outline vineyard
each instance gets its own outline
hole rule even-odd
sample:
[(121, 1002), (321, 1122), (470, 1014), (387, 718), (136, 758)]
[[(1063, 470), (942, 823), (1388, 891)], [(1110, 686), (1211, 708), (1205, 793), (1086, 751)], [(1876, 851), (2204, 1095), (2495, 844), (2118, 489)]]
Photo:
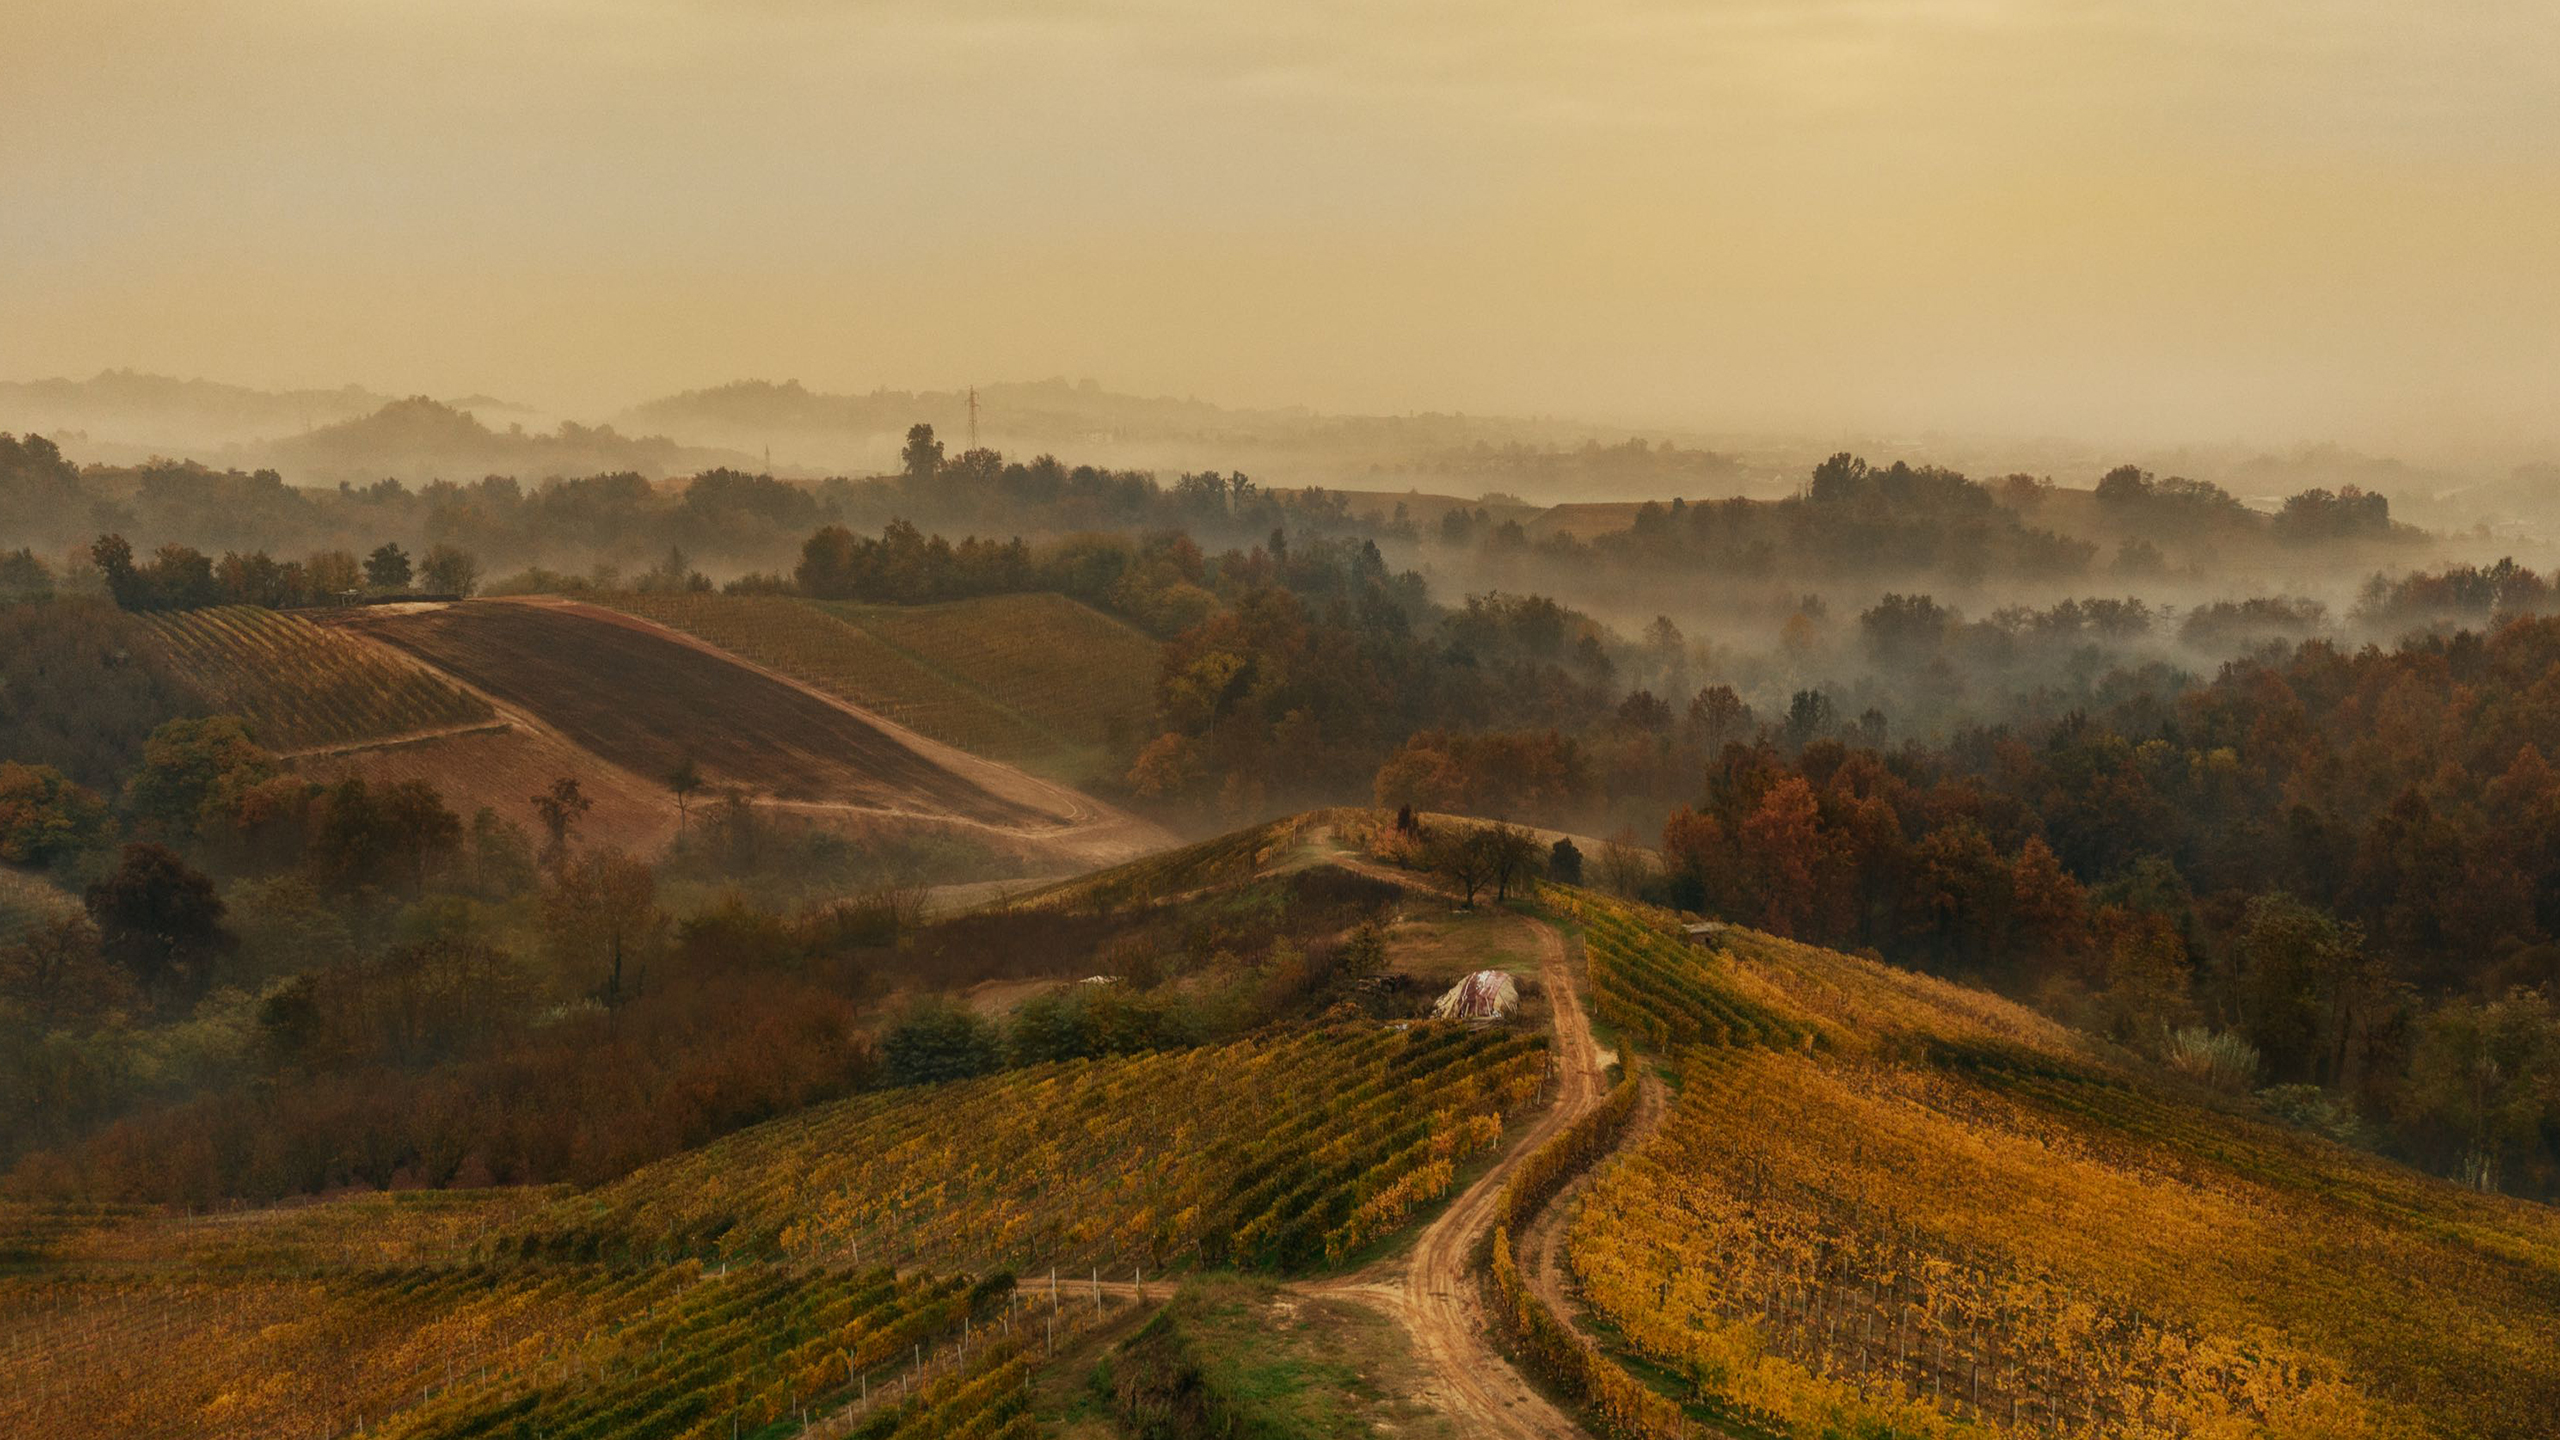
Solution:
[(1021, 1412), (1029, 1360), (1096, 1313), (1090, 1306), (1026, 1304), (1007, 1277), (702, 1264), (684, 1261), (658, 1268), (579, 1263), (450, 1263), (298, 1275), (202, 1270), (162, 1276), (0, 1280), (0, 1367), (25, 1381), (0, 1391), (0, 1431), (37, 1440), (90, 1435), (320, 1437), (353, 1433), (427, 1440), (472, 1436), (1017, 1435), (1029, 1432)]
[(242, 716), (261, 745), (287, 753), (490, 723), (496, 718), (485, 701), (354, 636), (289, 613), (251, 606), (225, 606), (147, 616), (145, 621), (180, 678), (204, 695), (213, 711)]
[(1623, 1388), (1636, 1372), (1730, 1427), (1791, 1438), (1833, 1433), (2195, 1436), (2547, 1435), (2560, 1394), (2560, 1218), (2529, 1204), (2467, 1193), (2207, 1103), (2096, 1060), (2065, 1032), (1997, 999), (1858, 959), (1735, 931), (1722, 954), (1689, 947), (1656, 916), (1577, 895), (1594, 994), (1611, 1019), (1678, 1057), (1682, 1091), (1659, 1133), (1606, 1165), (1570, 1221), (1569, 1267), (1622, 1368), (1584, 1388), (1613, 1397), (1622, 1433), (1669, 1436), (1687, 1422)]
[(1117, 1273), (1206, 1265), (1285, 1269), (1339, 1262), (1393, 1231), (1451, 1187), (1458, 1166), (1497, 1143), (1505, 1120), (1540, 1092), (1549, 1066), (1543, 1036), (1431, 1025), (1326, 1029), (1187, 1050), (1041, 1066), (939, 1087), (856, 1097), (765, 1124), (558, 1205), (527, 1228), (525, 1244), (538, 1252), (688, 1254), (826, 1264), (985, 1265), (1076, 1272), (1098, 1265)]
[(1030, 1436), (1038, 1371), (1127, 1313), (1126, 1281), (1198, 1265), (1288, 1269), (1354, 1262), (1441, 1197), (1547, 1084), (1548, 1044), (1540, 1035), (1432, 1024), (1356, 1024), (1141, 1056), (1056, 1064), (848, 1100), (787, 1116), (594, 1191), (515, 1189), (383, 1194), (189, 1217), (124, 1206), (0, 1205), (0, 1374), (0, 1434), (58, 1440), (97, 1435), (464, 1440), (468, 1437)]
[(1067, 597), (1047, 594), (1008, 595), (919, 607), (865, 606), (784, 598), (698, 594), (633, 594), (614, 597), (615, 607), (686, 632), (766, 668), (781, 672), (937, 740), (990, 757), (1046, 769), (1085, 767), (1142, 737), (1152, 710), (1160, 647), (1142, 634)]
[(1140, 740), (1153, 714), (1162, 650), (1158, 641), (1067, 596), (1030, 592), (913, 607), (830, 604), (827, 609), (913, 657), (919, 663), (973, 689), (1057, 735), (1089, 746)]
[(1592, 1009), (1602, 1019), (1644, 1038), (1655, 1050), (1671, 1054), (1694, 1045), (1794, 1045), (1808, 1040), (1812, 1030), (1754, 1001), (1730, 959), (1692, 945), (1661, 921), (1630, 907), (1560, 890), (1557, 904), (1581, 923)]
[(1311, 835), (1324, 828), (1332, 813), (1315, 810), (1151, 855), (1031, 891), (1012, 902), (1025, 908), (1109, 910), (1170, 899), (1198, 889), (1250, 879), (1298, 854)]

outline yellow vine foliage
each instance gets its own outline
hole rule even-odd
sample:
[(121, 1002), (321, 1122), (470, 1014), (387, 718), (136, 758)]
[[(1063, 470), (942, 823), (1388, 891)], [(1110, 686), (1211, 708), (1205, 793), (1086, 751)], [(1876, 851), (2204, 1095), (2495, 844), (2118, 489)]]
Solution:
[(1656, 916), (1578, 896), (1594, 991), (1682, 1067), (1682, 1093), (1660, 1132), (1604, 1168), (1578, 1202), (1566, 1245), (1576, 1284), (1627, 1354), (1677, 1378), (1679, 1395), (1773, 1435), (2041, 1435), (2361, 1440), (2440, 1435), (2541, 1440), (2560, 1426), (2560, 1217), (2541, 1207), (2463, 1191), (2227, 1109), (2100, 1057), (2075, 1035), (1997, 998), (1857, 959), (1738, 931), (1715, 953), (1689, 947)]

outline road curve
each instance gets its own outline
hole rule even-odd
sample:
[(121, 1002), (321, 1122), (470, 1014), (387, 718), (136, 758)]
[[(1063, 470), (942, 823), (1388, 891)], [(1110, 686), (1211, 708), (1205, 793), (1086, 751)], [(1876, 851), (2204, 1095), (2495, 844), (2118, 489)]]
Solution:
[[(1540, 986), (1552, 1005), (1557, 1083), (1555, 1100), (1498, 1161), (1455, 1199), (1422, 1233), (1410, 1252), (1371, 1268), (1305, 1287), (1310, 1292), (1360, 1301), (1391, 1314), (1404, 1325), (1419, 1361), (1437, 1378), (1438, 1388), (1427, 1397), (1465, 1425), (1468, 1434), (1535, 1440), (1557, 1440), (1586, 1434), (1571, 1417), (1530, 1386), (1493, 1346), (1474, 1263), (1476, 1249), (1490, 1231), (1499, 1192), (1520, 1162), (1602, 1101), (1607, 1088), (1597, 1048), (1571, 975), (1563, 939), (1551, 924), (1524, 916), (1538, 938)], [(1432, 889), (1418, 877), (1350, 856), (1334, 856), (1335, 864), (1406, 887)]]

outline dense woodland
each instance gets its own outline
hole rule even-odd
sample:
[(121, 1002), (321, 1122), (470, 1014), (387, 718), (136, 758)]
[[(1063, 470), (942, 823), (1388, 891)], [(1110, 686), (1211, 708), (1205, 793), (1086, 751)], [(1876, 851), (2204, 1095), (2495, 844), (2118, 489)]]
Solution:
[[(2360, 546), (2403, 542), (2380, 496), (2312, 490), (2265, 516), (2206, 484), (2115, 471), (2090, 500), (2122, 533), (2114, 552), (2035, 524), (2051, 487), (1834, 458), (1791, 501), (1646, 505), (1617, 534), (1539, 538), (1462, 508), (1431, 527), (1229, 475), (1153, 476), (944, 450), (919, 426), (900, 475), (808, 487), (722, 470), (665, 490), (630, 476), (294, 491), (272, 475), (78, 471), (42, 440), (0, 442), (0, 497), (36, 544), (3, 558), (0, 861), (48, 873), (86, 903), (0, 949), (20, 1184), (136, 1195), (274, 1194), (359, 1180), (595, 1177), (816, 1096), (1041, 1050), (940, 1010), (886, 1030), (875, 1011), (920, 964), (986, 979), (1069, 962), (1031, 934), (916, 925), (892, 888), (852, 905), (807, 902), (895, 868), (771, 821), (744, 797), (709, 806), (669, 856), (636, 858), (579, 846), (574, 793), (545, 835), (453, 811), (429, 788), (315, 787), (288, 774), (117, 629), (126, 612), (226, 603), (291, 606), (427, 592), (713, 588), (693, 557), (751, 565), (727, 589), (898, 604), (1056, 590), (1124, 618), (1163, 642), (1154, 727), (1130, 738), (1112, 798), (1198, 832), (1344, 800), (1542, 822), (1659, 848), (1658, 866), (1611, 866), (1616, 883), (1660, 901), (1990, 985), (2331, 1132), (2484, 1185), (2549, 1195), (2560, 1183), (2560, 649), (2551, 583), (2516, 563), (2376, 573), (2346, 607), (2273, 594), (2181, 607), (2143, 593), (2180, 545)], [(1057, 943), (1115, 952), (1171, 1009), (1110, 1017), (1096, 1046), (1186, 1043), (1323, 990), (1337, 970), (1307, 958), (1351, 912), (1281, 905), (1227, 929), (1137, 918)], [(1451, 594), (1421, 570), (1518, 552), (1614, 572), (1786, 575), (1802, 592), (1764, 645), (1689, 638), (1667, 615), (1628, 634), (1556, 595), (1492, 587)], [(1917, 585), (1833, 606), (1823, 592), (1880, 570), (1955, 582), (1991, 574), (2105, 582), (2076, 598), (1966, 610)], [(502, 569), (584, 549), (589, 569)]]

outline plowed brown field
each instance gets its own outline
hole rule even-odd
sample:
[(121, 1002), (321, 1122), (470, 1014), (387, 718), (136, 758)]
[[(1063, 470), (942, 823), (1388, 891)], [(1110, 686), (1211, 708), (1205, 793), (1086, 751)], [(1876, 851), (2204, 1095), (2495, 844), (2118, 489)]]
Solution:
[(573, 604), (482, 601), (440, 606), (348, 612), (338, 622), (408, 652), (635, 776), (661, 777), (690, 755), (712, 787), (737, 785), (778, 799), (960, 818), (996, 827), (1035, 829), (1057, 826), (1074, 818), (1007, 798), (922, 752), (852, 708), (655, 626), (611, 612)]

